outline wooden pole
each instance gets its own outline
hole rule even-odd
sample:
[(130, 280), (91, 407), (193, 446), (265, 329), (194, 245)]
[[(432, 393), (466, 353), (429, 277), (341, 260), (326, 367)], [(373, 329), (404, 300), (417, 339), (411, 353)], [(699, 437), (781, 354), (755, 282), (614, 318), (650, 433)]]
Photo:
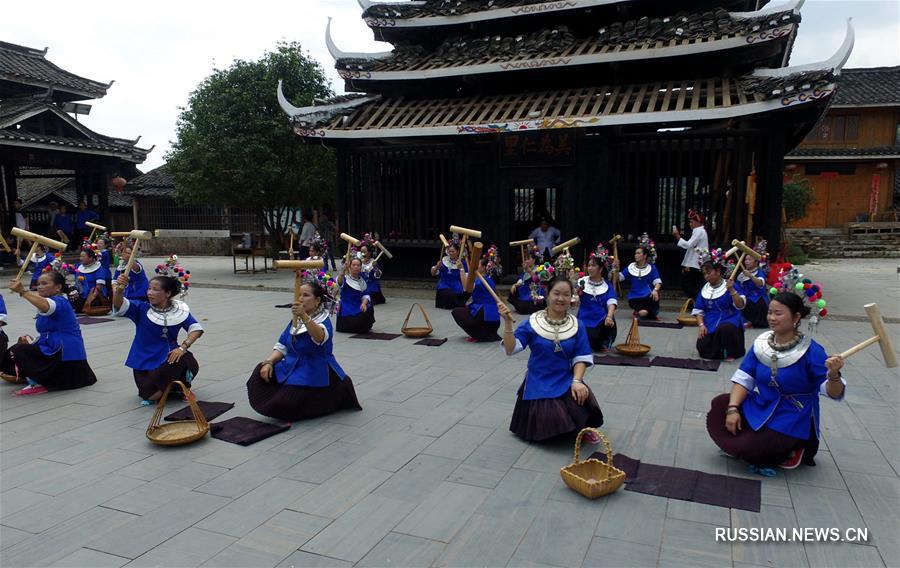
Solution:
[(866, 348), (876, 343), (879, 343), (885, 363), (886, 367), (891, 368), (897, 367), (898, 363), (892, 344), (890, 336), (885, 326), (882, 316), (876, 303), (871, 303), (864, 306), (872, 327), (876, 335), (841, 353), (840, 356), (845, 359)]
[(478, 274), (478, 266), (482, 257), (483, 245), (480, 241), (473, 244), (473, 253), (468, 267), (467, 280), (464, 289), (466, 293), (471, 293), (474, 287), (474, 283), (475, 279)]

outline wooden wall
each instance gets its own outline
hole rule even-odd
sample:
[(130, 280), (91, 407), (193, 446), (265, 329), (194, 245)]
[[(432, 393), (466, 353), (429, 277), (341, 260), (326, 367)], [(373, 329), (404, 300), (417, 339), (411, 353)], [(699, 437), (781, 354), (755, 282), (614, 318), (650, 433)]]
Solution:
[(897, 160), (883, 162), (888, 164), (887, 168), (878, 169), (877, 165), (882, 162), (862, 162), (856, 163), (855, 175), (836, 175), (832, 174), (814, 175), (804, 175), (804, 166), (800, 164), (795, 172), (810, 180), (817, 202), (810, 206), (806, 217), (790, 225), (795, 228), (840, 228), (846, 223), (855, 222), (859, 214), (869, 213), (869, 202), (873, 176), (878, 176), (880, 180), (879, 194), (877, 211), (882, 214), (892, 206), (894, 178), (897, 165)]

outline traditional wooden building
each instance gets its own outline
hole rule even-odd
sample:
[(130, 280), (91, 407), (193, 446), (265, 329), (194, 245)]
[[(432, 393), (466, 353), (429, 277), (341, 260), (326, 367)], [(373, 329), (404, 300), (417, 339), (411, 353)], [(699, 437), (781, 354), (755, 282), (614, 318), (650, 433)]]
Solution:
[(816, 199), (805, 218), (792, 223), (791, 227), (812, 229), (843, 228), (846, 223), (896, 221), (896, 207), (900, 207), (900, 66), (875, 68), (845, 69), (841, 77), (841, 86), (826, 114), (800, 145), (786, 156), (786, 179), (796, 175), (810, 180)]
[(140, 174), (136, 166), (144, 161), (151, 150), (137, 147), (138, 139), (129, 140), (102, 135), (88, 128), (76, 119), (79, 114), (87, 114), (91, 107), (81, 101), (103, 98), (112, 83), (102, 83), (78, 76), (56, 66), (46, 58), (47, 49), (39, 50), (0, 41), (0, 182), (3, 192), (3, 224), (7, 231), (12, 225), (12, 202), (18, 198), (17, 179), (27, 179), (26, 185), (34, 185), (36, 180), (42, 180), (40, 189), (58, 185), (61, 191), (66, 183), (73, 192), (75, 202), (86, 201), (106, 219), (110, 212), (109, 192), (112, 180), (117, 174), (127, 179)]
[(510, 267), (516, 259), (505, 243), (526, 237), (541, 216), (550, 216), (566, 237), (579, 236), (588, 244), (607, 239), (614, 233), (637, 235), (647, 230), (659, 245), (663, 278), (676, 281), (681, 254), (670, 236), (672, 225), (684, 226), (689, 208), (705, 211), (714, 242), (762, 236), (779, 246), (783, 158), (804, 138), (828, 106), (853, 44), (852, 26), (835, 55), (818, 63), (792, 67), (787, 64), (799, 28), (801, 0), (770, 7), (765, 0), (530, 0), (456, 1), (430, 0), (384, 4), (360, 0), (364, 18), (376, 39), (393, 43), (393, 51), (373, 54), (343, 52), (332, 42), (329, 23), (325, 39), (349, 94), (320, 105), (295, 107), (279, 92), (279, 102), (293, 119), (296, 132), (308, 140), (337, 148), (340, 224), (352, 234), (377, 229), (406, 264), (392, 263), (392, 271), (421, 275), (437, 256), (437, 235), (452, 223), (484, 230), (484, 240), (500, 244)]

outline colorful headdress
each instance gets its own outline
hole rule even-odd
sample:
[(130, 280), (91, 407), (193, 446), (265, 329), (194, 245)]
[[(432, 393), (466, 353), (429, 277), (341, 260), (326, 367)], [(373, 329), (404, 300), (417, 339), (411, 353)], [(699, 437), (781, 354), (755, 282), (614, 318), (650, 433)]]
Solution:
[(461, 249), (462, 243), (461, 237), (457, 233), (453, 233), (450, 238), (447, 239), (448, 245), (453, 246), (458, 249)]
[(565, 251), (557, 257), (554, 263), (556, 271), (556, 275), (560, 277), (564, 277), (568, 279), (575, 285), (579, 279), (584, 275), (580, 268), (575, 265), (574, 257), (567, 251)]
[(486, 268), (487, 274), (494, 278), (502, 277), (503, 270), (498, 247), (492, 244), (483, 254), (482, 259), (487, 261)]
[(311, 246), (315, 246), (318, 251), (324, 256), (327, 251), (329, 247), (328, 241), (320, 235), (320, 234), (317, 230), (311, 240)]
[(339, 302), (340, 292), (340, 288), (332, 275), (324, 270), (305, 270), (301, 272), (301, 282), (305, 284), (309, 284), (313, 282), (318, 282), (325, 292), (321, 300), (321, 307), (331, 315), (335, 313)]
[(780, 292), (793, 292), (806, 301), (811, 309), (809, 324), (810, 331), (815, 332), (820, 319), (827, 316), (827, 303), (823, 298), (823, 288), (821, 284), (803, 276), (796, 267), (791, 267), (769, 290), (770, 296), (774, 296)]
[(726, 257), (721, 248), (716, 248), (711, 250), (697, 247), (695, 250), (699, 258), (700, 266), (709, 263), (721, 269), (728, 276), (735, 266), (734, 261)]
[(182, 286), (181, 296), (186, 295), (190, 286), (191, 272), (183, 267), (180, 263), (176, 254), (172, 254), (165, 262), (157, 265), (155, 271), (158, 276), (170, 277), (179, 280)]
[(531, 244), (526, 246), (526, 255), (534, 260), (536, 265), (543, 263), (544, 259), (543, 251), (541, 250), (539, 246), (535, 244)]
[(655, 246), (655, 242), (649, 237), (648, 233), (644, 232), (638, 239), (639, 246), (643, 247), (647, 252), (648, 259), (648, 263), (655, 264), (657, 257), (657, 252)]
[(762, 256), (758, 261), (759, 267), (768, 273), (770, 268), (769, 263), (769, 258), (767, 250), (767, 242), (765, 239), (761, 239), (754, 247), (754, 250)]
[(594, 251), (589, 254), (589, 259), (597, 259), (604, 268), (608, 271), (612, 264), (613, 258), (608, 249), (600, 241)]
[(64, 278), (68, 279), (68, 276), (76, 274), (76, 266), (63, 261), (62, 254), (61, 252), (56, 252), (52, 261), (42, 269), (42, 272), (47, 273), (53, 271), (58, 272), (63, 275)]
[(688, 219), (696, 221), (702, 224), (705, 222), (705, 216), (701, 213), (692, 209), (688, 209)]

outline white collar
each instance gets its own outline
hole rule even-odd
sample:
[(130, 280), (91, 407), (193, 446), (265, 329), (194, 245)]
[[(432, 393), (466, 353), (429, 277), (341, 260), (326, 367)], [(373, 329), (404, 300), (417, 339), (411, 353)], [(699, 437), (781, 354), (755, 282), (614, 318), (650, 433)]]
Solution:
[(808, 350), (811, 344), (811, 339), (807, 336), (795, 347), (786, 351), (775, 351), (768, 343), (769, 338), (774, 332), (770, 330), (762, 333), (754, 340), (753, 349), (758, 361), (772, 368), (773, 364), (773, 355), (776, 368), (783, 368), (792, 365), (801, 359)]
[(32, 256), (31, 262), (34, 263), (38, 263), (43, 262), (46, 258), (46, 253), (42, 254), (39, 258), (36, 253)]
[(561, 341), (569, 339), (573, 337), (577, 334), (579, 327), (579, 320), (574, 316), (570, 314), (566, 313), (566, 322), (559, 327), (558, 337), (553, 326), (547, 322), (547, 313), (545, 309), (537, 312), (529, 316), (529, 323), (536, 334), (545, 339), (553, 341), (557, 338)]
[(356, 290), (361, 292), (365, 292), (367, 288), (367, 284), (365, 280), (360, 276), (355, 278), (349, 274), (346, 274), (344, 280), (347, 285)]
[(92, 273), (98, 270), (101, 266), (100, 262), (95, 260), (95, 262), (87, 266), (80, 264), (77, 269), (82, 274)]
[(598, 296), (606, 293), (608, 289), (608, 284), (605, 279), (600, 284), (596, 284), (591, 281), (589, 276), (585, 276), (579, 280), (579, 284), (585, 292), (593, 296)]
[(370, 260), (362, 265), (362, 269), (367, 272), (371, 271), (374, 267), (374, 259), (370, 259)]
[(181, 300), (172, 299), (172, 308), (166, 312), (158, 312), (150, 305), (146, 313), (149, 320), (156, 325), (165, 326), (172, 326), (179, 325), (185, 321), (190, 314), (189, 306)]
[(633, 276), (638, 277), (643, 277), (649, 275), (652, 269), (652, 265), (649, 263), (642, 268), (639, 268), (636, 264), (636, 262), (632, 262), (627, 269), (629, 273)]
[(445, 256), (442, 258), (442, 262), (445, 267), (450, 270), (458, 270), (459, 268), (454, 265), (451, 261), (449, 256)]
[(727, 286), (724, 278), (718, 287), (714, 288), (707, 282), (703, 287), (701, 291), (702, 297), (708, 300), (717, 299), (722, 296), (727, 292)]
[[(307, 332), (308, 330), (305, 323), (303, 323), (298, 317), (297, 323), (297, 327), (291, 327), (290, 334), (294, 336), (300, 335)], [(311, 319), (316, 323), (321, 325), (329, 316), (329, 312), (323, 309), (320, 314)]]

